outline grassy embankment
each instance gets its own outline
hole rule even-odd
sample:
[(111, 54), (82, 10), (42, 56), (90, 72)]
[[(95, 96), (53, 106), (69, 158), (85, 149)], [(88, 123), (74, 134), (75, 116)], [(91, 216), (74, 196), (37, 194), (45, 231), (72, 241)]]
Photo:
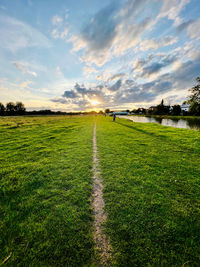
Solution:
[(110, 117), (104, 118), (99, 117), (97, 127), (97, 141), (102, 175), (104, 186), (104, 195), (108, 220), (105, 226), (115, 252), (115, 266), (200, 266), (200, 226), (199, 222), (200, 214), (200, 133), (196, 131), (167, 127), (156, 124), (141, 124), (117, 118), (115, 124)]
[(65, 266), (76, 266), (86, 264), (90, 265), (93, 256), (92, 221), (90, 197), (92, 188), (92, 148), (93, 118), (67, 117), (13, 117), (0, 119), (0, 242), (0, 263), (7, 259), (8, 266)]

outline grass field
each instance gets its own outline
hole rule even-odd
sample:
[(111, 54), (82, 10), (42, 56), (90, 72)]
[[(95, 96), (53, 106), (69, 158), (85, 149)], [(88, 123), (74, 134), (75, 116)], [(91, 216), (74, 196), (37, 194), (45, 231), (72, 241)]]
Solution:
[(83, 265), (83, 263), (90, 265), (93, 256), (92, 221), (90, 197), (92, 188), (91, 170), (92, 166), (92, 147), (93, 117), (83, 119), (79, 117), (72, 118), (64, 117), (13, 117), (0, 119), (0, 201), (0, 263), (10, 256), (7, 262), (8, 266), (62, 266), (66, 265), (71, 266)]
[(110, 237), (114, 252), (113, 266), (200, 266), (200, 260), (200, 223), (200, 132), (191, 130), (167, 127), (156, 124), (141, 124), (117, 118), (115, 124), (110, 117), (97, 116), (71, 117), (63, 116), (41, 117), (20, 117), (0, 118), (0, 251), (0, 264), (7, 259), (5, 265), (10, 266), (94, 266), (94, 247), (92, 235), (93, 227), (93, 219), (91, 207), (92, 179), (92, 138), (94, 122), (97, 119), (97, 142), (99, 159), (104, 187), (104, 195), (108, 220), (105, 224), (105, 231)]
[(106, 225), (106, 231), (110, 237), (115, 253), (115, 266), (200, 266), (200, 226), (199, 222), (200, 216), (200, 135), (198, 131), (179, 129), (152, 124), (134, 123), (130, 121), (117, 118), (116, 123), (112, 122), (110, 118), (106, 120), (99, 117), (97, 127), (97, 141), (99, 149), (99, 155), (104, 186), (104, 196), (108, 218)]

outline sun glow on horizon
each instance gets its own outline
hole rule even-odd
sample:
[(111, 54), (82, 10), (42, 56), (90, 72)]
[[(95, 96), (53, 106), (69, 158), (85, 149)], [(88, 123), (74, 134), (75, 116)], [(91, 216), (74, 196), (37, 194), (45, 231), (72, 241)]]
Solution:
[(96, 100), (89, 100), (92, 106), (96, 106), (96, 105), (100, 104), (100, 102)]

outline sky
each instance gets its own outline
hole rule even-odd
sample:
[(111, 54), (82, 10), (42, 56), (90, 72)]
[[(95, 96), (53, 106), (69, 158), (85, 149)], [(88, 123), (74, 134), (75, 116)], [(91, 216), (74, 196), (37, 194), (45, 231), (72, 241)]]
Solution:
[(164, 103), (172, 105), (177, 104), (182, 104), (189, 94), (188, 89), (195, 85), (195, 80), (200, 74), (200, 0), (194, 0), (57, 0), (0, 0), (0, 101), (4, 104), (11, 101), (22, 101), (28, 110), (46, 109), (68, 111), (76, 111), (101, 110), (108, 108), (115, 110), (132, 109), (140, 107), (147, 107), (158, 104), (164, 99)]

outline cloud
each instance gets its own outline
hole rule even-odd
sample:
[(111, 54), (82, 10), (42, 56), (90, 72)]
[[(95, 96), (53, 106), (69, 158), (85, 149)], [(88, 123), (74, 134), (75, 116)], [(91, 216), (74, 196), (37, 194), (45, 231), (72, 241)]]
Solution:
[(65, 26), (61, 33), (60, 32), (60, 37), (61, 39), (65, 39), (66, 38), (69, 31), (69, 26)]
[(31, 75), (35, 77), (37, 77), (37, 73), (34, 71), (29, 70), (28, 68), (28, 64), (26, 63), (22, 64), (24, 63), (14, 62), (13, 63), (13, 64), (16, 68), (17, 69), (21, 71), (23, 75), (24, 74), (28, 74)]
[(190, 19), (192, 20), (187, 20), (189, 21), (184, 22), (177, 26), (177, 28), (178, 32), (182, 32), (184, 30), (188, 31), (187, 32), (188, 37), (192, 39), (196, 39), (199, 40), (200, 38), (200, 19)]
[(29, 25), (16, 19), (4, 15), (0, 15), (0, 34), (1, 38), (0, 47), (1, 47), (14, 53), (15, 52), (21, 49), (32, 47), (41, 47), (50, 48), (51, 44), (47, 37), (45, 36), (40, 32)]
[[(163, 0), (161, 9), (155, 17), (155, 11), (150, 9), (147, 0), (129, 0), (124, 3), (113, 2), (95, 14), (88, 23), (79, 33), (68, 38), (68, 42), (72, 42), (74, 53), (83, 49), (81, 58), (83, 62), (89, 63), (93, 63), (100, 67), (111, 60), (114, 57), (119, 57), (125, 54), (137, 45), (141, 51), (146, 51), (150, 49), (156, 49), (174, 44), (178, 41), (178, 38), (173, 36), (167, 36), (157, 39), (146, 39), (142, 41), (143, 34), (152, 30), (154, 26), (158, 23), (160, 19), (167, 17), (168, 19), (173, 20), (175, 25), (177, 26), (181, 24), (182, 20), (179, 15), (184, 8), (191, 0)], [(140, 16), (142, 11), (146, 16)], [(190, 32), (190, 37), (192, 34), (192, 29)]]
[(153, 60), (154, 57), (151, 53), (148, 57), (148, 58), (145, 59), (143, 58), (136, 59), (133, 63), (133, 69), (131, 70), (136, 71), (141, 71), (143, 66), (147, 65), (149, 63)]
[(189, 24), (187, 28), (187, 32), (188, 36), (192, 39), (196, 39), (200, 40), (200, 19), (196, 19), (198, 20), (195, 20), (191, 23)]
[(161, 8), (160, 12), (157, 18), (158, 20), (162, 18), (166, 17), (170, 20), (172, 20), (174, 21), (174, 25), (177, 26), (181, 24), (182, 23), (182, 19), (179, 15), (184, 8), (189, 2), (190, 4), (190, 0), (163, 0), (163, 4)]
[(183, 22), (176, 27), (176, 29), (180, 32), (184, 30), (184, 29), (188, 29), (187, 28), (190, 24), (194, 22), (194, 20), (190, 19), (192, 20), (190, 20)]
[(60, 16), (57, 15), (53, 16), (52, 20), (52, 24), (57, 26), (58, 25), (62, 25), (63, 21), (63, 18)]
[(83, 67), (83, 72), (84, 76), (89, 77), (91, 74), (99, 72), (93, 67), (89, 66), (87, 66), (87, 65)]
[(92, 104), (91, 101), (94, 100), (99, 102), (98, 106), (101, 107), (106, 101), (107, 103), (107, 98), (103, 91), (103, 86), (99, 85), (97, 85), (91, 88), (86, 88), (84, 85), (80, 86), (77, 82), (74, 87), (70, 90), (66, 90), (62, 96), (63, 97), (59, 97), (52, 99), (53, 102), (57, 102), (64, 103), (70, 105), (75, 105), (74, 107), (78, 108), (79, 106), (79, 109), (92, 108)]
[(32, 84), (32, 83), (33, 82), (28, 80), (20, 84), (20, 87), (24, 89), (25, 88), (29, 88), (29, 85)]
[(73, 35), (67, 41), (72, 43), (73, 47), (72, 51), (76, 52), (82, 50), (83, 50), (83, 57), (82, 55), (81, 60), (89, 64), (93, 63), (100, 67), (110, 60), (113, 56), (121, 56), (137, 44), (138, 44), (144, 31), (150, 29), (154, 23), (153, 19), (148, 16), (140, 21), (136, 20), (140, 10), (144, 7), (147, 0), (128, 0), (125, 5), (121, 5), (115, 1), (95, 14), (87, 25), (83, 28), (79, 34)]
[(60, 36), (60, 32), (59, 34), (58, 29), (53, 29), (51, 33), (51, 34), (54, 39), (58, 39)]
[(108, 78), (107, 82), (108, 80), (108, 82), (111, 81), (122, 78), (123, 77), (127, 75), (124, 73), (117, 73)]
[(66, 40), (66, 38), (69, 32), (70, 28), (67, 21), (68, 17), (68, 14), (69, 10), (66, 10), (66, 14), (63, 17), (56, 15), (52, 18), (52, 23), (54, 27), (52, 31), (51, 32), (52, 37), (55, 39), (59, 39)]
[[(164, 53), (152, 56), (151, 55), (145, 59), (139, 59), (134, 62), (135, 69), (139, 69), (141, 77), (147, 77), (147, 82), (144, 78), (140, 82), (136, 79), (127, 79), (127, 75), (122, 75), (118, 72), (114, 74), (109, 73), (108, 77), (104, 75), (105, 81), (99, 79), (100, 83), (91, 87), (87, 87), (83, 85), (76, 84), (71, 89), (67, 89), (61, 97), (55, 98), (57, 102), (63, 103), (67, 106), (73, 105), (77, 110), (92, 109), (91, 100), (95, 100), (99, 102), (98, 108), (104, 108), (109, 107), (113, 109), (128, 108), (132, 105), (133, 107), (139, 105), (148, 106), (149, 103), (154, 104), (158, 103), (163, 98), (170, 98), (171, 95), (177, 95), (181, 97), (175, 97), (174, 102), (171, 99), (171, 104), (177, 104), (178, 99), (181, 101), (188, 96), (187, 90), (193, 86), (196, 77), (199, 76), (200, 70), (200, 55), (193, 60), (181, 61), (182, 56), (177, 51), (168, 55), (164, 54)], [(174, 62), (179, 62), (175, 71), (171, 68), (167, 68), (169, 66), (173, 66)], [(148, 78), (155, 73), (158, 74), (150, 81)], [(161, 69), (166, 68), (166, 72), (164, 74)]]
[(142, 51), (146, 51), (151, 49), (155, 50), (161, 47), (163, 47), (175, 44), (178, 40), (178, 38), (173, 36), (164, 36), (164, 37), (156, 39), (155, 38), (148, 40), (149, 39), (143, 40), (144, 41), (140, 42), (139, 49)]
[(119, 80), (111, 86), (109, 88), (110, 91), (116, 91), (120, 89), (122, 82), (119, 78)]
[(54, 39), (60, 39), (58, 38), (65, 40), (69, 31), (69, 27), (67, 26), (62, 29), (60, 29), (56, 28), (52, 30), (51, 34)]
[(64, 98), (76, 98), (78, 96), (77, 93), (76, 93), (73, 91), (65, 91), (63, 95)]
[[(161, 55), (156, 57), (151, 56), (146, 59), (139, 59), (134, 62), (134, 66), (133, 70), (135, 78), (136, 77), (143, 77), (147, 78), (154, 74), (156, 74), (162, 70), (162, 69), (167, 67), (172, 64), (180, 60), (180, 56), (179, 56), (175, 53), (173, 53), (168, 55), (162, 54)], [(151, 61), (154, 60), (153, 62)]]

